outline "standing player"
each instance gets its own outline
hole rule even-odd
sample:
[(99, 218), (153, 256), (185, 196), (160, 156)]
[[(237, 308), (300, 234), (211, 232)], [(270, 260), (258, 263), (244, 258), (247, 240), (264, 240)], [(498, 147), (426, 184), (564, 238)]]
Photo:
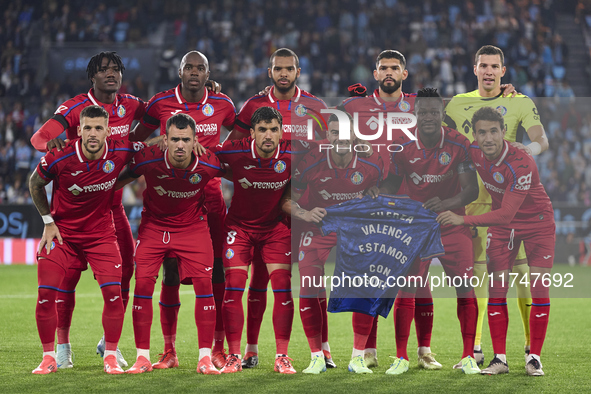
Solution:
[(287, 353), (293, 320), (294, 307), (291, 292), (291, 233), (284, 221), (279, 203), (291, 177), (291, 141), (282, 139), (282, 116), (275, 108), (263, 107), (255, 111), (251, 120), (251, 137), (236, 141), (227, 141), (213, 149), (220, 160), (230, 165), (234, 184), (234, 194), (225, 224), (226, 238), (224, 244), (224, 266), (226, 274), (226, 288), (223, 307), (224, 325), (230, 353), (221, 373), (231, 373), (241, 371), (240, 343), (244, 322), (242, 298), (248, 274), (248, 266), (252, 260), (253, 250), (258, 249), (268, 272), (274, 295), (273, 320), (277, 352), (274, 369), (281, 373), (291, 374), (295, 373)]
[[(312, 224), (320, 222), (326, 213), (326, 207), (355, 198), (362, 192), (372, 186), (379, 186), (384, 168), (381, 156), (373, 155), (367, 159), (361, 159), (353, 149), (352, 140), (339, 140), (339, 124), (337, 116), (333, 114), (329, 118), (326, 136), (332, 148), (326, 151), (312, 150), (299, 162), (292, 184), (291, 198), (282, 207), (285, 212), (306, 223), (294, 222), (292, 230), (301, 235), (298, 255), (301, 283), (305, 284), (304, 278), (322, 278), (324, 274), (324, 266), (330, 252), (337, 243), (336, 233), (323, 237), (318, 227)], [(300, 299), (300, 314), (305, 332), (312, 354), (312, 360), (308, 368), (304, 369), (303, 373), (319, 374), (327, 369), (322, 347), (322, 333), (327, 322), (326, 289), (302, 285)], [(297, 202), (308, 189), (308, 198), (301, 208)], [(349, 116), (351, 128), (354, 120)], [(323, 283), (317, 279), (314, 283)]]
[[(44, 156), (30, 179), (30, 189), (33, 200), (46, 225), (37, 256), (39, 285), (36, 318), (43, 349), (43, 361), (32, 373), (43, 374), (55, 372), (57, 367), (54, 346), (57, 323), (56, 299), (59, 288), (70, 265), (88, 261), (101, 288), (104, 300), (104, 307), (102, 320), (105, 336), (104, 370), (112, 375), (123, 373), (116, 359), (117, 344), (120, 338), (124, 314), (121, 287), (122, 263), (111, 213), (114, 191), (113, 187), (121, 170), (132, 157), (136, 150), (142, 150), (145, 144), (106, 139), (110, 134), (107, 111), (99, 106), (89, 106), (80, 113), (79, 139), (73, 140), (60, 151), (53, 149)], [(44, 187), (54, 179), (53, 195), (50, 209)]]
[[(247, 100), (238, 114), (235, 127), (228, 137), (229, 140), (241, 139), (248, 136), (252, 127), (251, 118), (257, 109), (266, 106), (277, 109), (281, 113), (283, 120), (283, 138), (287, 140), (304, 140), (307, 134), (306, 117), (292, 116), (293, 113), (304, 116), (309, 112), (319, 114), (321, 110), (327, 108), (325, 103), (311, 94), (299, 88), (296, 83), (300, 75), (299, 58), (291, 49), (282, 48), (275, 51), (271, 56), (269, 60), (268, 74), (273, 84), (268, 94), (256, 95)], [(242, 364), (243, 368), (252, 368), (258, 364), (258, 338), (267, 300), (267, 291), (269, 279), (265, 265), (261, 260), (259, 252), (255, 251), (248, 294), (247, 327), (247, 342), (244, 359)], [(323, 347), (329, 367), (335, 367), (331, 357), (327, 330), (323, 334)]]
[[(64, 146), (64, 142), (56, 138), (65, 130), (67, 141), (76, 139), (81, 110), (94, 104), (102, 107), (109, 113), (110, 139), (127, 141), (134, 120), (140, 120), (145, 112), (145, 103), (135, 96), (117, 93), (122, 84), (122, 74), (125, 69), (120, 56), (114, 52), (101, 52), (90, 59), (87, 68), (87, 74), (92, 86), (88, 93), (78, 95), (59, 106), (53, 117), (46, 122), (30, 139), (34, 149), (44, 152), (56, 147), (59, 152)], [(58, 318), (57, 341), (58, 368), (69, 368), (73, 366), (71, 348), (69, 337), (72, 315), (75, 305), (75, 289), (82, 271), (87, 269), (86, 260), (70, 266), (62, 284), (58, 285)], [(124, 310), (128, 304), (130, 281), (134, 271), (133, 263), (134, 243), (131, 229), (122, 204), (122, 190), (115, 192), (112, 209), (118, 243), (123, 266), (121, 282)], [(97, 346), (97, 353), (104, 355), (105, 344), (103, 336)], [(127, 363), (117, 348), (117, 359), (122, 366), (127, 367)]]
[[(166, 122), (172, 116), (179, 113), (186, 113), (196, 121), (196, 131), (201, 145), (208, 147), (219, 144), (222, 127), (233, 129), (237, 111), (229, 97), (221, 93), (209, 92), (205, 85), (210, 73), (208, 59), (199, 51), (190, 51), (182, 58), (179, 68), (179, 76), (181, 83), (175, 88), (156, 94), (148, 103), (145, 116), (133, 131), (134, 139), (140, 140), (148, 136), (159, 127), (162, 135), (166, 132)], [(212, 360), (219, 369), (225, 364), (224, 333), (221, 304), (223, 299), (225, 283), (222, 260), (223, 226), (226, 214), (226, 206), (222, 195), (220, 179), (214, 179), (205, 186), (205, 205), (207, 209), (208, 223), (214, 250), (214, 258), (212, 278), (214, 298), (216, 302), (216, 322)], [(180, 306), (179, 290), (180, 282), (175, 258), (165, 258), (164, 263), (162, 286), (160, 300), (160, 316), (165, 345), (163, 354), (159, 362), (154, 364), (154, 368), (168, 368), (178, 364), (175, 347), (176, 329), (178, 313)]]
[(493, 279), (489, 286), (488, 319), (495, 355), (488, 367), (482, 370), (482, 374), (491, 374), (509, 373), (506, 355), (506, 338), (508, 326), (507, 293), (510, 281), (509, 274), (518, 252), (520, 243), (524, 242), (529, 268), (532, 302), (529, 323), (531, 342), (530, 352), (527, 356), (525, 368), (529, 376), (544, 376), (540, 356), (547, 329), (550, 309), (549, 289), (542, 278), (549, 276), (553, 263), (555, 243), (555, 229), (554, 214), (551, 203), (540, 181), (536, 164), (532, 156), (524, 150), (511, 145), (506, 141), (503, 116), (493, 107), (484, 107), (475, 112), (471, 119), (475, 143), (471, 148), (471, 156), (484, 185), (489, 191), (492, 198), (492, 211), (479, 215), (459, 216), (449, 211), (440, 214), (437, 220), (443, 225), (478, 226), (489, 226), (487, 253), (489, 257), (488, 270)]
[[(144, 206), (135, 255), (136, 273), (136, 283), (133, 306), (133, 319), (138, 361), (126, 373), (141, 373), (153, 370), (149, 356), (151, 323), (153, 318), (152, 297), (160, 266), (166, 255), (174, 255), (178, 260), (179, 270), (183, 280), (192, 282), (196, 296), (195, 317), (199, 340), (199, 363), (196, 372), (206, 374), (220, 374), (211, 361), (211, 347), (213, 339), (216, 312), (212, 291), (213, 250), (206, 217), (207, 211), (204, 206), (207, 182), (224, 174), (219, 161), (210, 151), (197, 158), (193, 152), (197, 139), (195, 121), (187, 114), (179, 113), (167, 119), (164, 143), (168, 149), (164, 152), (157, 148), (146, 149), (136, 154), (125, 172), (120, 175), (117, 188), (144, 174), (147, 186), (143, 196)], [(172, 366), (178, 366), (177, 359)]]
[[(417, 118), (417, 126), (414, 131), (417, 139), (403, 144), (404, 149), (393, 154), (389, 177), (379, 192), (393, 195), (404, 181), (405, 189), (410, 198), (423, 203), (425, 208), (438, 212), (452, 210), (460, 215), (464, 215), (464, 206), (477, 198), (478, 188), (476, 177), (469, 155), (470, 144), (468, 140), (455, 130), (442, 127), (444, 102), (436, 89), (425, 88), (418, 91), (415, 103), (415, 111)], [(472, 267), (472, 249), (465, 246), (470, 244), (470, 233), (467, 228), (447, 227), (441, 229), (442, 241), (446, 255), (439, 257), (448, 277), (470, 278)], [(399, 292), (394, 305), (394, 317), (396, 337), (397, 359), (386, 373), (391, 374), (400, 374), (408, 371), (409, 361), (406, 349), (415, 307), (415, 288), (408, 287)], [(457, 301), (457, 310), (463, 342), (463, 349), (461, 365), (464, 372), (468, 374), (480, 373), (474, 359), (473, 346), (477, 315), (477, 306), (473, 290), (469, 285), (456, 287)], [(419, 264), (419, 275), (426, 277), (430, 263), (430, 259)], [(440, 366), (428, 369), (442, 369)]]
[[(505, 73), (504, 58), (502, 50), (491, 45), (486, 45), (479, 49), (475, 56), (474, 72), (478, 80), (478, 90), (457, 95), (447, 104), (445, 123), (450, 127), (456, 129), (465, 135), (469, 140), (473, 141), (471, 117), (476, 110), (485, 106), (492, 106), (503, 115), (505, 123), (505, 139), (535, 156), (548, 149), (548, 141), (535, 104), (526, 96), (519, 94), (512, 98), (504, 98), (501, 80)], [(486, 228), (473, 228), (474, 274), (480, 278), (487, 278), (486, 253)], [(517, 281), (517, 299), (523, 323), (525, 338), (525, 351), (527, 356), (530, 349), (529, 328), (528, 320), (530, 315), (531, 296), (529, 287), (524, 285), (525, 281)], [(481, 366), (485, 359), (481, 347), (482, 326), (487, 303), (486, 282), (484, 281), (475, 290), (478, 299), (479, 313), (477, 331), (474, 350), (477, 361)], [(468, 215), (477, 215), (491, 211), (491, 197), (481, 181), (478, 199), (465, 208)], [(512, 270), (521, 278), (529, 273), (524, 249), (522, 245)], [(525, 147), (522, 143), (524, 130), (532, 143)]]

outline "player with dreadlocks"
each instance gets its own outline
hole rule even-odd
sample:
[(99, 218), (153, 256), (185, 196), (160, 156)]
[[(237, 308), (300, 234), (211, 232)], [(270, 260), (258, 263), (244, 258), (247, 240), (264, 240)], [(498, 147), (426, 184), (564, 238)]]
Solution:
[[(90, 59), (87, 69), (88, 78), (92, 86), (88, 93), (78, 95), (60, 105), (53, 116), (30, 138), (34, 149), (44, 152), (54, 149), (60, 151), (72, 140), (77, 139), (77, 129), (80, 123), (80, 113), (85, 107), (96, 105), (105, 109), (109, 115), (108, 124), (111, 129), (110, 139), (127, 140), (134, 120), (140, 120), (145, 112), (145, 104), (143, 100), (131, 95), (118, 93), (122, 80), (122, 74), (125, 69), (120, 56), (115, 52), (101, 52)], [(59, 288), (56, 303), (58, 315), (57, 336), (57, 368), (69, 368), (73, 367), (69, 334), (75, 302), (75, 289), (82, 271), (87, 270), (87, 261), (82, 258), (68, 269), (66, 276)], [(134, 242), (129, 223), (122, 204), (122, 189), (115, 193), (112, 209), (118, 243), (122, 260), (122, 272), (121, 285), (124, 308), (128, 305), (130, 282), (134, 269), (133, 262)], [(117, 360), (122, 367), (127, 367), (127, 363), (117, 347)], [(97, 353), (103, 355), (105, 350), (104, 336), (97, 346)], [(57, 137), (65, 131), (67, 140), (63, 141)]]

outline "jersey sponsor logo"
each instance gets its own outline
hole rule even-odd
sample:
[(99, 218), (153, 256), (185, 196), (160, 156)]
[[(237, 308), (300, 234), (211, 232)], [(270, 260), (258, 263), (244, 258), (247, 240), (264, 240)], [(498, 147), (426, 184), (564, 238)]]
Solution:
[(357, 171), (356, 172), (352, 174), (351, 178), (350, 178), (352, 183), (355, 185), (358, 185), (362, 183), (364, 178), (363, 174), (361, 172)]
[(287, 167), (284, 161), (280, 160), (279, 161), (278, 160), (274, 166), (274, 168), (275, 172), (279, 173), (283, 173)]
[(494, 316), (502, 314), (499, 312), (495, 312), (493, 313), (489, 313), (490, 316)]
[(438, 159), (441, 165), (448, 165), (451, 161), (451, 156), (448, 152), (444, 152), (439, 155), (439, 159)]
[(189, 179), (189, 182), (192, 184), (198, 184), (202, 179), (201, 175), (197, 174), (193, 174)]
[(227, 250), (225, 255), (227, 259), (231, 259), (233, 258), (235, 254), (233, 250), (234, 249), (227, 249)]
[(119, 105), (116, 112), (119, 117), (122, 118), (126, 115), (126, 110), (124, 106), (123, 105)]
[(80, 193), (84, 190), (77, 185), (75, 184), (73, 185), (67, 189), (68, 191), (72, 192), (72, 194), (76, 196), (80, 194)]
[(408, 161), (412, 164), (413, 164), (417, 161), (421, 159), (420, 157), (415, 157), (417, 158), (412, 158), (414, 159)]
[(325, 200), (329, 200), (331, 199), (339, 201), (347, 201), (356, 198), (359, 194), (359, 192), (349, 193), (331, 193), (325, 190), (322, 190), (318, 192), (323, 199)]
[(109, 190), (113, 187), (116, 182), (117, 178), (111, 180), (103, 183), (85, 186), (82, 188), (75, 184), (68, 188), (67, 190), (71, 192), (76, 196), (83, 192), (88, 192), (105, 191)]
[(102, 168), (105, 173), (111, 173), (115, 169), (115, 165), (113, 161), (109, 160), (107, 160), (103, 165), (103, 167)]
[(410, 104), (409, 103), (405, 101), (401, 101), (398, 105), (398, 108), (403, 112), (408, 112), (411, 108)]
[(487, 182), (483, 181), (484, 186), (489, 190), (496, 193), (502, 194), (506, 191), (495, 186), (490, 184)]
[(122, 137), (124, 137), (129, 134), (129, 125), (122, 125), (120, 126), (112, 126), (111, 129), (111, 136), (119, 135)]
[(170, 198), (192, 198), (201, 190), (199, 189), (195, 190), (186, 192), (175, 191), (169, 190), (170, 191), (165, 190), (162, 186), (156, 186), (158, 187), (154, 187), (154, 188), (158, 195), (162, 196), (166, 196)]
[(298, 261), (302, 261), (304, 259), (305, 255), (304, 251), (300, 251), (298, 257)]
[(69, 108), (68, 107), (64, 105), (60, 105), (57, 110), (56, 110), (54, 114), (61, 114), (61, 112), (65, 111)]
[(326, 177), (322, 179), (320, 179), (320, 182), (327, 182), (327, 181), (332, 179), (332, 177)]
[(300, 117), (304, 117), (307, 113), (306, 107), (302, 104), (298, 104), (295, 109), (295, 114)]
[(507, 108), (503, 106), (502, 107), (501, 105), (496, 107), (497, 112), (498, 112), (503, 116), (505, 116), (507, 113)]
[(425, 183), (437, 183), (442, 182), (454, 175), (454, 171), (451, 170), (442, 175), (438, 175), (426, 174), (421, 176), (414, 172), (409, 175), (412, 180), (414, 184), (418, 185), (421, 181)]
[(255, 165), (247, 165), (249, 166), (244, 166), (245, 171), (246, 170), (249, 170), (253, 168), (257, 168), (256, 167)]
[(218, 125), (215, 123), (210, 123), (206, 124), (197, 124), (196, 127), (196, 132), (198, 133), (202, 133), (207, 136), (214, 135), (216, 135), (218, 131)]
[(531, 185), (532, 176), (532, 172), (529, 173), (529, 174), (519, 177), (517, 181), (517, 185), (514, 187), (518, 190), (522, 190), (525, 191), (530, 189)]
[(543, 258), (547, 260), (548, 259), (552, 257), (551, 255), (546, 255), (548, 256), (543, 256)]
[(156, 177), (159, 179), (162, 179), (167, 178), (170, 176), (168, 175), (161, 175)]
[(83, 172), (84, 171), (75, 171), (77, 172), (72, 172), (71, 174), (72, 176), (76, 176)]
[(211, 104), (207, 104), (202, 107), (202, 111), (203, 115), (208, 116), (208, 117), (213, 115), (214, 113), (214, 108)]
[(379, 108), (373, 108), (368, 110), (371, 112), (381, 111), (383, 109)]
[(308, 130), (307, 125), (296, 125), (284, 124), (283, 127), (283, 132), (286, 133), (293, 133), (297, 135), (297, 136), (301, 136), (305, 137), (308, 133)]
[(52, 241), (50, 246), (50, 250), (53, 250), (55, 247), (55, 241)]
[(469, 107), (465, 107), (464, 110), (467, 111), (468, 111), (472, 108), (474, 107), (472, 106), (467, 106)]
[(248, 189), (250, 187), (257, 189), (261, 189), (265, 190), (272, 189), (273, 191), (277, 191), (283, 188), (287, 183), (290, 179), (286, 179), (282, 181), (274, 182), (251, 182), (245, 177), (238, 180), (238, 181), (244, 189)]
[(503, 183), (504, 181), (504, 177), (500, 172), (497, 172), (493, 173), (493, 179), (498, 183)]
[(547, 316), (547, 314), (543, 313), (541, 314), (536, 314), (536, 318), (541, 318), (539, 317)]

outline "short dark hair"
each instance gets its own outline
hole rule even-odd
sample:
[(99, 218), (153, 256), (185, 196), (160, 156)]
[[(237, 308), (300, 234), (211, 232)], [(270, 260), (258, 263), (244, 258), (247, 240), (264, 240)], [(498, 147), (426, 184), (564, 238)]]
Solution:
[[(338, 116), (336, 114), (332, 113), (331, 113), (328, 119), (327, 124), (327, 125), (332, 122), (338, 122), (339, 120)], [(344, 112), (349, 119), (352, 125), (353, 123), (353, 117), (348, 112), (344, 111)]]
[(92, 57), (89, 62), (87, 68), (87, 75), (92, 85), (92, 78), (95, 76), (102, 64), (102, 60), (105, 58), (109, 59), (111, 63), (112, 62), (117, 66), (118, 66), (122, 74), (125, 69), (120, 56), (115, 52), (108, 51), (104, 52), (101, 52)]
[(476, 132), (476, 126), (475, 126), (477, 122), (482, 120), (486, 121), (499, 122), (500, 128), (504, 130), (504, 119), (500, 112), (495, 109), (496, 108), (490, 107), (482, 107), (473, 114), (471, 122), (473, 131)]
[(475, 66), (478, 62), (480, 55), (499, 55), (500, 57), (501, 62), (501, 66), (504, 66), (504, 56), (503, 51), (499, 48), (495, 46), (491, 45), (486, 45), (482, 47), (476, 52), (476, 53), (474, 61)]
[(443, 100), (437, 89), (438, 88), (426, 87), (421, 89), (417, 92), (417, 93), (415, 101), (415, 107), (417, 107), (419, 103), (419, 102), (424, 101), (421, 99), (429, 98), (434, 99), (438, 99), (442, 107), (442, 109), (444, 105)]
[(400, 52), (396, 50), (384, 50), (377, 56), (376, 61), (376, 69), (378, 68), (379, 64), (379, 62), (383, 59), (398, 59), (403, 69), (406, 67), (406, 60), (404, 55)]
[(100, 117), (107, 119), (107, 123), (108, 123), (109, 115), (107, 111), (102, 107), (95, 105), (85, 107), (81, 112), (80, 115), (80, 119), (85, 118), (83, 117), (90, 118), (102, 118)]
[(265, 106), (257, 109), (254, 113), (251, 118), (251, 126), (254, 130), (255, 125), (261, 123), (261, 122), (270, 123), (276, 118), (278, 122), (281, 129), (282, 127), (282, 116), (280, 112), (276, 109), (272, 107)]
[(194, 137), (196, 133), (196, 123), (194, 119), (190, 116), (184, 113), (177, 113), (168, 119), (166, 123), (166, 135), (168, 136), (169, 129), (173, 125), (178, 129), (185, 129), (189, 126), (192, 131)]
[(273, 61), (275, 57), (294, 57), (295, 59), (296, 64), (296, 68), (299, 68), (299, 59), (295, 52), (293, 50), (286, 48), (279, 48), (281, 49), (277, 49), (271, 56), (270, 55), (268, 68), (271, 68), (272, 66)]

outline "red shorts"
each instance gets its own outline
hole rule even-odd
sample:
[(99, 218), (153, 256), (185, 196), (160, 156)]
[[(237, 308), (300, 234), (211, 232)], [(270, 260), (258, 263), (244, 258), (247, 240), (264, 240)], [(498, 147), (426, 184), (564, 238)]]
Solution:
[(38, 264), (45, 264), (46, 261), (50, 261), (58, 265), (64, 272), (73, 265), (77, 264), (81, 261), (88, 262), (95, 276), (112, 276), (121, 278), (122, 272), (122, 263), (117, 239), (114, 233), (93, 234), (69, 233), (60, 230), (64, 242), (61, 246), (58, 241), (54, 240), (51, 245), (50, 253), (47, 254), (45, 246), (37, 256)]
[(299, 269), (311, 266), (324, 266), (325, 263), (333, 247), (335, 247), (337, 243), (337, 234), (334, 232), (326, 236), (322, 236), (320, 229), (315, 226), (299, 226), (298, 232), (294, 231), (293, 235), (299, 245), (299, 250), (297, 258), (299, 263)]
[(164, 231), (142, 223), (139, 230), (138, 240), (136, 245), (135, 258), (136, 270), (135, 274), (136, 278), (157, 277), (165, 256), (173, 257), (178, 259), (178, 268), (181, 281), (190, 278), (211, 278), (213, 265), (213, 250), (208, 226), (205, 217), (202, 220), (187, 228), (172, 232)]
[[(469, 278), (473, 276), (473, 261), (472, 238), (471, 232), (469, 227), (457, 226), (445, 232), (442, 236), (442, 243), (446, 254), (438, 257), (444, 269), (446, 275), (453, 279), (456, 276), (463, 278), (465, 274)], [(432, 260), (420, 261), (420, 267), (419, 274), (424, 276), (427, 272)]]
[(495, 226), (489, 227), (487, 244), (488, 268), (488, 273), (505, 270), (512, 270), (514, 262), (522, 242), (524, 242), (525, 250), (529, 266), (544, 268), (551, 268), (553, 264), (555, 249), (555, 224), (553, 218), (545, 223), (541, 221), (537, 227), (535, 224), (523, 225), (512, 225), (519, 228), (503, 227)]
[(271, 230), (261, 233), (254, 232), (242, 229), (238, 227), (225, 227), (224, 253), (223, 258), (224, 267), (237, 267), (248, 266), (251, 262), (253, 258), (253, 251), (256, 246), (259, 249), (262, 260), (265, 264), (291, 264), (291, 232), (283, 222), (278, 222)]
[(207, 215), (210, 234), (213, 246), (214, 256), (216, 258), (221, 258), (222, 256), (223, 242), (225, 234), (223, 230), (227, 211), (226, 206), (221, 189), (221, 184), (219, 180), (212, 180), (205, 186), (205, 200), (204, 204), (207, 210)]

